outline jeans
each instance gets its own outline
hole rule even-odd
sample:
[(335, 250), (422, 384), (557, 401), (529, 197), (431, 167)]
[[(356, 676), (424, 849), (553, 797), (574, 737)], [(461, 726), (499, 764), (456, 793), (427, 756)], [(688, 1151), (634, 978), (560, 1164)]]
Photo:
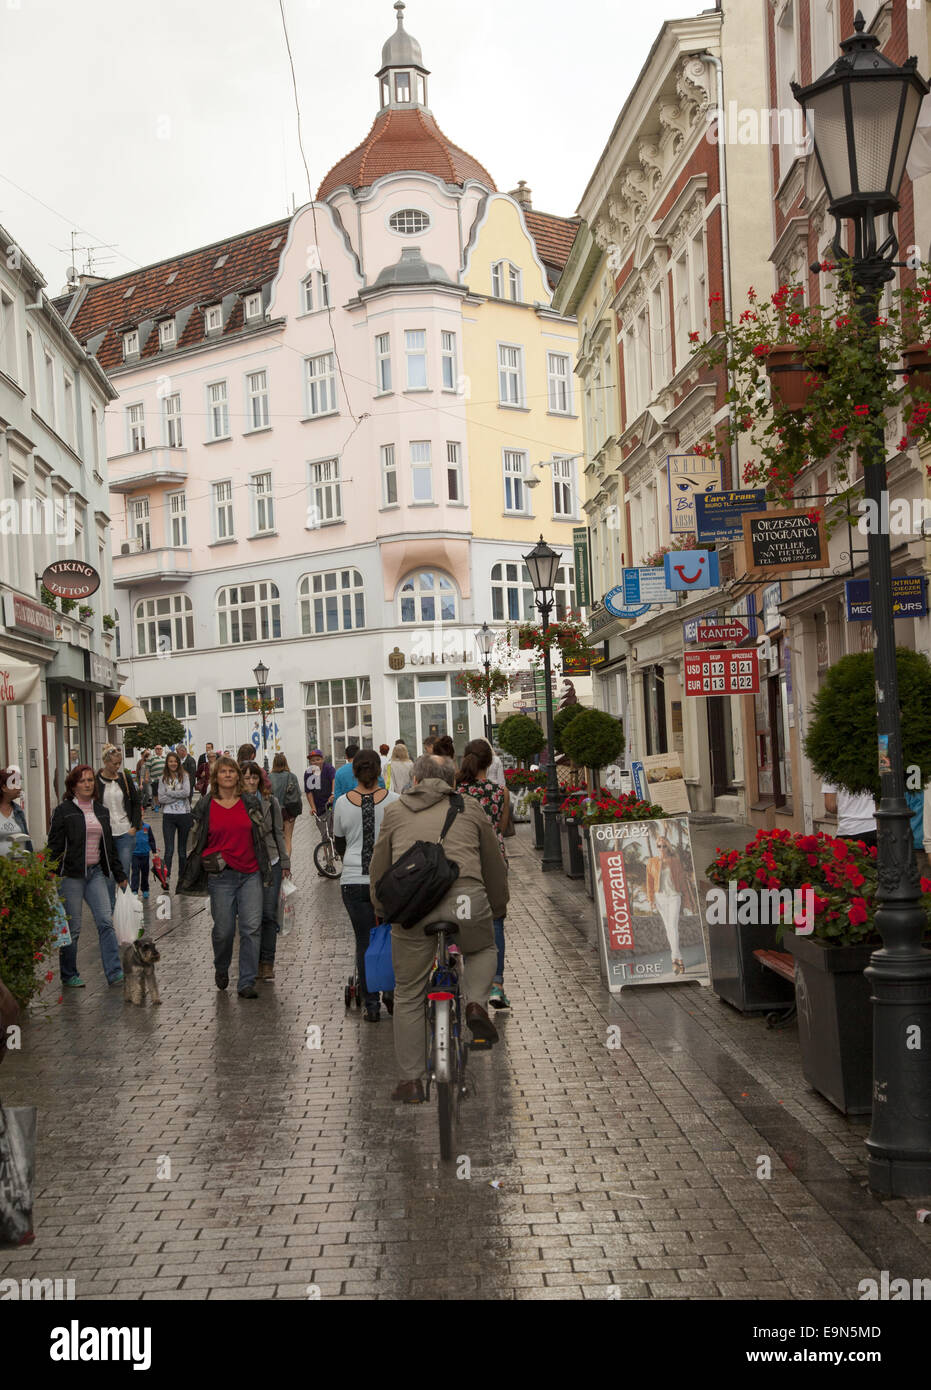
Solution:
[(177, 836), (178, 866), (178, 880), (180, 880), (184, 872), (187, 856), (187, 845), (193, 818), (191, 813), (167, 813), (163, 815), (164, 861), (166, 876), (170, 876), (174, 856), (175, 840)]
[(377, 992), (373, 993), (368, 990), (365, 979), (364, 957), (370, 943), (371, 930), (375, 927), (375, 913), (370, 900), (370, 884), (342, 884), (341, 891), (345, 907), (350, 917), (356, 940), (356, 962), (359, 981), (366, 1007), (380, 1009), (380, 997)]
[[(393, 963), (396, 981), (394, 999), (394, 1042), (400, 1080), (422, 1079), (425, 1069), (425, 1044), (424, 1003), (436, 949), (436, 940), (393, 925), (391, 934)], [(475, 1002), (486, 1010), (496, 958), (495, 947), (490, 945), (470, 953), (463, 953), (464, 976), (462, 990), (465, 1005)]]
[(275, 959), (278, 933), (279, 929), (278, 916), (283, 871), (280, 860), (271, 867), (271, 884), (263, 889), (261, 933), (259, 960), (266, 963), (273, 963)]
[(86, 901), (92, 912), (98, 932), (102, 963), (108, 982), (112, 983), (121, 973), (119, 947), (112, 921), (112, 910), (109, 899), (108, 880), (98, 864), (91, 867), (83, 878), (61, 877), (59, 891), (68, 917), (72, 943), (59, 951), (61, 980), (65, 982), (78, 977), (77, 950), (81, 926), (83, 905)]
[(505, 951), (504, 918), (495, 918), (493, 922), (495, 944), (497, 952), (497, 960), (494, 978), (494, 985), (501, 985), (503, 981)]
[(149, 855), (137, 855), (133, 854), (132, 860), (130, 888), (134, 894), (140, 886), (144, 894), (149, 892), (149, 872), (150, 862)]
[(237, 919), (239, 927), (239, 976), (238, 987), (240, 991), (254, 984), (257, 975), (259, 942), (262, 922), (263, 890), (262, 876), (260, 872), (248, 874), (226, 868), (219, 873), (208, 876), (208, 890), (213, 921), (212, 939), (215, 970), (221, 973), (228, 973), (231, 960)]
[[(135, 831), (112, 837), (115, 848), (126, 878), (129, 879), (131, 871), (135, 841)], [(107, 881), (111, 913), (115, 905), (116, 883), (115, 877), (111, 874)]]

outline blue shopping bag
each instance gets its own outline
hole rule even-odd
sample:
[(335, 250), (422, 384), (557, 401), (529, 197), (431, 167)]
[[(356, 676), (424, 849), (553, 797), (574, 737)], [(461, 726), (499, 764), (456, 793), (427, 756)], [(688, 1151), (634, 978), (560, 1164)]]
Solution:
[(391, 923), (384, 923), (373, 928), (371, 932), (370, 943), (365, 955), (365, 981), (368, 992), (373, 993), (389, 992), (394, 990), (395, 984), (391, 948)]

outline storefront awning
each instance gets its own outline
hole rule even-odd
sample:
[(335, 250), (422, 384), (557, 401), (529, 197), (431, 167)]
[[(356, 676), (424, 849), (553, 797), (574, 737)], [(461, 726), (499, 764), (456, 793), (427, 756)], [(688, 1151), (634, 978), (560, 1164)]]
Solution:
[(145, 711), (134, 698), (126, 694), (106, 697), (107, 724), (123, 726), (136, 725), (144, 725), (148, 723), (148, 717)]
[(35, 699), (39, 692), (40, 674), (40, 667), (0, 653), (0, 706), (9, 705), (22, 705)]

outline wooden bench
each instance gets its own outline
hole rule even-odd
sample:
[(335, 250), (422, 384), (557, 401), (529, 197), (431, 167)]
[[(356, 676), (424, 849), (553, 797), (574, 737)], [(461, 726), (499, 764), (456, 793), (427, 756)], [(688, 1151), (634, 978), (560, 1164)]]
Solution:
[[(760, 949), (753, 952), (754, 956), (764, 968), (768, 969), (794, 985), (795, 973), (795, 959), (790, 953), (772, 950)], [(783, 1027), (796, 1017), (796, 1006), (794, 1002), (784, 1010), (775, 1010), (766, 1015), (767, 1028)]]

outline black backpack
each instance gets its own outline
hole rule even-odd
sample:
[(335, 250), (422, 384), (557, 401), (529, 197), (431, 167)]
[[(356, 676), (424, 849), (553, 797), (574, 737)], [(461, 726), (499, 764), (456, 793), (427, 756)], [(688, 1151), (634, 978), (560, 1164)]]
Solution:
[(419, 840), (385, 873), (376, 885), (376, 891), (385, 920), (409, 929), (427, 915), (445, 896), (459, 875), (459, 865), (447, 858), (443, 846), (443, 842), (457, 814), (463, 811), (464, 803), (461, 794), (454, 794), (450, 799), (450, 806), (437, 842)]

